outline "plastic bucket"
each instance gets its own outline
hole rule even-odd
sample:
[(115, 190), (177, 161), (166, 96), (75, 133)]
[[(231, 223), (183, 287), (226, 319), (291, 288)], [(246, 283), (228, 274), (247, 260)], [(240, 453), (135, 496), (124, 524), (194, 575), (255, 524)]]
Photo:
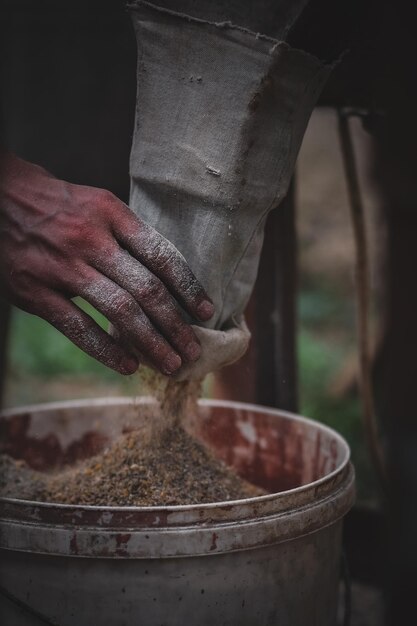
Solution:
[[(290, 413), (254, 405), (220, 401), (200, 401), (199, 418), (191, 425), (196, 435), (241, 475), (270, 491), (270, 495), (237, 501), (188, 506), (150, 507), (100, 507), (64, 505), (8, 499), (0, 499), (0, 622), (8, 626), (55, 624), (62, 626), (186, 626), (332, 626), (336, 623), (343, 518), (352, 505), (354, 497), (354, 474), (348, 445), (338, 433), (321, 424)], [(2, 449), (17, 458), (24, 458), (33, 467), (42, 469), (88, 457), (100, 450), (119, 433), (128, 428), (138, 428), (158, 406), (149, 399), (115, 398), (54, 403), (11, 410), (1, 413)]]

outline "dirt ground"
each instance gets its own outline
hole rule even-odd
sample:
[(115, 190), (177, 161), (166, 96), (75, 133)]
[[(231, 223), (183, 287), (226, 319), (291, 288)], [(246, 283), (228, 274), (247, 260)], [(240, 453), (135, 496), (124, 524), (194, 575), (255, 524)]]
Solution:
[[(346, 280), (351, 286), (353, 277), (354, 248), (347, 192), (339, 141), (337, 115), (335, 110), (330, 108), (317, 108), (311, 118), (304, 139), (297, 163), (297, 224), (299, 248), (299, 260), (301, 277), (313, 274), (329, 280)], [(379, 210), (379, 202), (377, 190), (372, 183), (369, 165), (369, 157), (372, 147), (369, 134), (364, 130), (360, 121), (354, 118), (350, 123), (366, 216), (372, 264), (374, 289), (379, 284), (378, 271), (383, 256), (384, 240), (384, 229)]]

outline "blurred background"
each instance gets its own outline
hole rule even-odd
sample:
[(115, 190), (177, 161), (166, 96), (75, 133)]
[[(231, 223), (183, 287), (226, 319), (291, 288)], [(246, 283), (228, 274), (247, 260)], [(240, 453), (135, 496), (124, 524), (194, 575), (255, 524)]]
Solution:
[[(359, 498), (370, 506), (376, 506), (379, 496), (364, 440), (357, 386), (357, 354), (353, 236), (335, 110), (329, 107), (318, 107), (312, 115), (297, 163), (296, 220), (298, 247), (297, 341), (299, 387), (299, 412), (333, 427), (344, 435), (350, 444), (358, 475)], [(14, 309), (12, 313), (8, 343), (8, 364), (3, 404), (8, 407), (37, 402), (101, 396), (138, 395), (145, 392), (139, 375), (124, 377), (109, 370), (86, 355), (43, 320)], [(382, 321), (384, 244), (385, 240), (384, 225), (377, 194), (368, 175), (368, 135), (358, 120), (351, 122), (365, 204), (372, 265), (374, 344)], [(107, 321), (84, 302), (84, 308), (105, 327)], [(209, 377), (205, 384), (204, 392), (207, 397), (213, 396), (213, 380)]]
[[(256, 350), (239, 364), (205, 380), (204, 395), (249, 399), (295, 411), (336, 428), (349, 442), (357, 474), (358, 503), (346, 518), (345, 543), (353, 583), (361, 586), (354, 626), (382, 624), (381, 589), (385, 590), (388, 624), (407, 623), (413, 613), (417, 579), (417, 420), (415, 405), (415, 353), (417, 346), (417, 243), (415, 152), (417, 140), (415, 73), (416, 41), (410, 2), (365, 2), (370, 14), (358, 13), (359, 33), (328, 84), (311, 118), (298, 160), (290, 204), (276, 210), (267, 234), (271, 234), (255, 293), (257, 312), (247, 311)], [(72, 182), (107, 188), (127, 202), (129, 189), (128, 164), (135, 105), (136, 77), (136, 48), (130, 20), (121, 0), (74, 0), (70, 3), (58, 3), (54, 0), (3, 0), (0, 12), (1, 129), (6, 146), (25, 159), (43, 165), (56, 176)], [(1, 355), (5, 365), (3, 405), (7, 407), (54, 400), (141, 394), (146, 391), (139, 375), (123, 378), (91, 360), (43, 321), (17, 310), (0, 309), (0, 341), (6, 345)], [(380, 490), (365, 441), (358, 388), (355, 257), (346, 181), (341, 156), (337, 109), (344, 106), (367, 112), (367, 129), (357, 116), (349, 120), (364, 207), (371, 266), (371, 354), (378, 423), (384, 435), (391, 482), (389, 507)], [(107, 321), (83, 304), (102, 325)]]

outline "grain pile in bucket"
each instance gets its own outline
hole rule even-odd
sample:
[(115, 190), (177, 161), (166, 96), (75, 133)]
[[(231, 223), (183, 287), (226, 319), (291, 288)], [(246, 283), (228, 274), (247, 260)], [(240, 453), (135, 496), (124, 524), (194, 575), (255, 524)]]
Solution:
[(187, 433), (183, 425), (187, 407), (196, 402), (200, 387), (197, 383), (168, 381), (155, 378), (152, 387), (156, 386), (161, 408), (160, 417), (152, 422), (146, 434), (141, 430), (133, 431), (122, 435), (101, 453), (72, 467), (66, 468), (50, 475), (31, 471), (21, 462), (8, 464), (8, 478), (0, 483), (0, 495), (11, 497), (72, 504), (120, 506), (148, 506), (190, 504), (232, 500), (262, 495), (263, 491), (240, 478), (221, 461), (215, 458), (208, 449)]

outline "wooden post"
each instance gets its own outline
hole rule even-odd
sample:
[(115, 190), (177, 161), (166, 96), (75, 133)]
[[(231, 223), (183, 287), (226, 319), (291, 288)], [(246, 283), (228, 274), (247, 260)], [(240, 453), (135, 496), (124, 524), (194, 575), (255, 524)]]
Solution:
[(297, 395), (296, 318), (296, 275), (295, 186), (293, 179), (288, 193), (281, 205), (269, 214), (265, 231), (265, 237), (256, 284), (246, 312), (247, 321), (252, 333), (252, 339), (248, 352), (240, 361), (218, 372), (215, 376), (213, 395), (218, 398), (244, 401), (296, 411), (298, 406)]

